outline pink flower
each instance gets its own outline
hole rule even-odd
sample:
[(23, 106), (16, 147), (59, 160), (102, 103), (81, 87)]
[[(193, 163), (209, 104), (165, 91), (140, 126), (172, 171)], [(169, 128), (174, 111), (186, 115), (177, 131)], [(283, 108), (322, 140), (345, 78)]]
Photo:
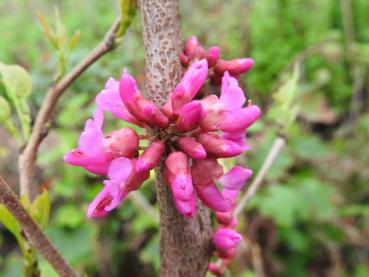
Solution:
[(137, 172), (134, 167), (135, 161), (125, 158), (117, 158), (111, 162), (109, 167), (108, 174), (109, 180), (104, 180), (104, 187), (94, 200), (90, 203), (87, 213), (87, 217), (91, 218), (96, 217), (103, 217), (110, 211), (117, 207), (124, 199), (129, 192), (135, 190), (139, 188), (143, 181), (149, 178), (149, 171), (141, 172)]
[[(223, 168), (216, 159), (222, 158), (235, 157), (251, 147), (246, 143), (245, 135), (248, 127), (255, 122), (260, 115), (260, 110), (256, 105), (246, 104), (246, 98), (237, 80), (240, 75), (252, 67), (253, 60), (245, 58), (228, 61), (220, 59), (220, 49), (216, 45), (207, 50), (192, 36), (187, 42), (180, 56), (181, 63), (187, 68), (181, 80), (170, 94), (164, 106), (160, 107), (142, 95), (134, 78), (125, 69), (119, 81), (109, 78), (104, 88), (95, 98), (97, 108), (92, 119), (86, 121), (85, 128), (80, 137), (77, 148), (65, 154), (64, 159), (67, 163), (80, 166), (93, 173), (108, 176), (101, 191), (91, 203), (87, 213), (88, 217), (102, 217), (120, 205), (131, 191), (138, 189), (145, 180), (149, 178), (149, 171), (164, 161), (164, 177), (171, 190), (176, 208), (184, 217), (191, 218), (196, 216), (197, 204), (199, 200), (214, 211), (221, 226), (215, 233), (213, 239), (218, 257), (226, 264), (235, 252), (235, 247), (240, 238), (239, 234), (233, 230), (237, 223), (233, 214), (238, 194), (251, 174), (251, 170), (238, 166), (234, 167), (224, 175)], [(105, 136), (102, 129), (104, 117), (102, 112), (108, 112), (120, 119), (145, 129), (138, 135), (134, 129), (126, 127), (111, 132)], [(221, 85), (219, 98), (215, 93), (211, 94), (209, 89), (202, 91), (203, 85), (208, 81)], [(141, 140), (147, 140), (143, 145)]]
[(207, 76), (208, 72), (208, 68), (207, 61), (204, 59), (199, 61), (192, 64), (188, 69), (184, 75), (181, 81), (169, 96), (168, 100), (164, 108), (166, 110), (165, 114), (172, 114), (176, 116), (179, 114), (183, 106), (193, 100), (196, 95), (203, 84)]
[(119, 93), (119, 82), (112, 78), (109, 78), (105, 85), (105, 89), (103, 90), (96, 96), (95, 101), (98, 107), (103, 111), (112, 113), (115, 116), (127, 122), (133, 123), (139, 126), (142, 126), (142, 122), (141, 122), (130, 113), (125, 105), (122, 100)]
[(139, 120), (144, 122), (161, 128), (165, 128), (169, 123), (168, 119), (153, 102), (148, 100), (143, 97), (137, 87), (135, 79), (131, 76), (125, 71), (122, 76), (120, 80), (119, 86), (119, 90), (121, 98), (124, 104), (127, 108), (129, 112), (133, 115)]
[(155, 168), (157, 166), (165, 151), (165, 145), (162, 141), (158, 140), (151, 142), (149, 146), (138, 159), (136, 165), (136, 169), (138, 172), (145, 171)]
[(128, 127), (111, 132), (108, 136), (104, 137), (102, 130), (103, 120), (103, 114), (100, 109), (96, 109), (93, 118), (86, 121), (85, 128), (80, 137), (78, 147), (72, 150), (64, 155), (64, 161), (70, 164), (83, 167), (87, 170), (100, 175), (106, 175), (111, 161), (115, 158), (120, 157), (129, 157), (135, 153), (138, 142), (138, 136), (136, 132)]
[(246, 99), (241, 88), (238, 86), (238, 82), (235, 78), (231, 77), (227, 71), (222, 78), (221, 95), (219, 99), (214, 95), (209, 96), (202, 100), (203, 108), (207, 113), (201, 124), (201, 128), (206, 131), (213, 131), (219, 129), (226, 132), (244, 132), (247, 127), (248, 127), (256, 121), (260, 115), (260, 110), (255, 104), (244, 108), (242, 108), (245, 103)]
[(167, 170), (167, 174), (166, 174), (172, 190), (174, 198), (179, 199), (183, 201), (188, 201), (192, 198), (193, 194), (193, 189), (192, 178), (190, 172), (189, 161), (187, 156), (183, 152), (177, 151), (179, 152), (173, 152), (166, 158), (165, 163), (165, 169)]
[(193, 159), (203, 159), (205, 158), (207, 154), (203, 146), (193, 138), (189, 137), (180, 137), (178, 140), (178, 144), (181, 149), (190, 157)]
[(213, 235), (213, 236), (212, 240), (217, 250), (225, 250), (230, 249), (236, 247), (239, 242), (242, 238), (242, 236), (234, 230), (226, 228), (219, 228)]

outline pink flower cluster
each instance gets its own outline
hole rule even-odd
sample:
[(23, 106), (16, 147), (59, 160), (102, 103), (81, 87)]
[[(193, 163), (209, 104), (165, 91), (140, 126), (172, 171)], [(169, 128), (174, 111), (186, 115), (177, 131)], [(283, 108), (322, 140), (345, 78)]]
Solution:
[[(238, 59), (230, 61), (220, 60), (218, 47), (212, 47), (205, 52), (194, 36), (187, 41), (180, 58), (183, 66), (187, 68), (180, 82), (169, 95), (164, 107), (159, 107), (153, 102), (145, 98), (138, 89), (135, 79), (125, 70), (119, 81), (110, 78), (101, 92), (97, 95), (95, 100), (97, 107), (92, 118), (86, 121), (85, 128), (80, 137), (78, 147), (65, 154), (64, 159), (67, 163), (82, 167), (90, 172), (109, 177), (104, 181), (102, 190), (90, 204), (87, 213), (88, 218), (102, 217), (122, 203), (128, 193), (139, 188), (144, 181), (149, 178), (149, 172), (165, 157), (163, 174), (172, 192), (175, 205), (179, 213), (190, 218), (196, 216), (196, 197), (215, 212), (221, 226), (214, 234), (213, 241), (219, 257), (223, 259), (230, 259), (241, 236), (234, 230), (235, 222), (233, 211), (238, 193), (252, 173), (249, 169), (237, 165), (225, 174), (217, 159), (238, 156), (249, 148), (245, 139), (247, 128), (256, 121), (260, 114), (260, 108), (250, 103), (246, 104), (246, 98), (238, 83), (240, 75), (250, 69), (253, 63), (252, 59)], [(104, 112), (108, 112), (125, 121), (143, 128), (145, 133), (139, 135), (136, 131), (128, 127), (113, 131), (104, 136), (103, 130)], [(220, 85), (220, 96), (213, 94), (201, 98), (202, 89), (208, 77), (212, 85)], [(140, 142), (149, 139), (149, 144), (140, 155)], [(221, 184), (221, 191), (215, 183)]]

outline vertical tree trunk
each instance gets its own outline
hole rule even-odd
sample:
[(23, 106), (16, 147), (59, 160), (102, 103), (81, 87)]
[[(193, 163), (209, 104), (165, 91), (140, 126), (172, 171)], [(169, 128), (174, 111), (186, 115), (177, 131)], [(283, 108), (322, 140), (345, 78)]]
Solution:
[[(164, 181), (160, 169), (157, 173), (158, 181), (156, 187), (157, 195), (160, 211), (160, 225), (159, 229), (160, 235), (160, 277), (196, 277), (205, 275), (211, 252), (211, 229), (209, 212), (198, 201), (198, 211), (195, 219), (187, 219), (178, 213), (174, 205), (171, 193)], [(176, 0), (138, 0), (141, 17), (145, 54), (146, 87), (148, 94), (158, 105), (162, 105), (171, 91), (180, 80), (181, 76), (181, 67), (178, 54), (180, 49), (181, 35), (178, 14), (178, 4)]]

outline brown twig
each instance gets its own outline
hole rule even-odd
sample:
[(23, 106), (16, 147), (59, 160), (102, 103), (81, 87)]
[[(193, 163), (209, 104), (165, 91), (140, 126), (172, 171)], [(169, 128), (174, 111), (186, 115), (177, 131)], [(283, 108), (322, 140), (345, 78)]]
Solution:
[(63, 78), (55, 85), (48, 90), (37, 115), (35, 121), (30, 137), (24, 149), (19, 158), (20, 189), (21, 195), (31, 196), (31, 189), (34, 177), (37, 154), (40, 145), (47, 133), (45, 125), (49, 120), (56, 105), (58, 100), (65, 90), (88, 68), (100, 58), (115, 47), (115, 35), (120, 25), (121, 19), (119, 16), (114, 22), (102, 41), (79, 63)]
[(235, 209), (234, 214), (235, 217), (238, 217), (250, 199), (255, 193), (260, 186), (265, 176), (270, 168), (273, 164), (276, 158), (285, 145), (285, 139), (281, 137), (277, 137), (274, 141), (272, 146), (257, 175), (246, 192), (242, 197)]
[(56, 249), (45, 235), (37, 224), (32, 218), (22, 205), (17, 197), (3, 178), (0, 175), (0, 202), (5, 206), (18, 222), (25, 234), (27, 238), (30, 242), (43, 256), (50, 264), (59, 275), (63, 277), (73, 277), (77, 275), (61, 255)]

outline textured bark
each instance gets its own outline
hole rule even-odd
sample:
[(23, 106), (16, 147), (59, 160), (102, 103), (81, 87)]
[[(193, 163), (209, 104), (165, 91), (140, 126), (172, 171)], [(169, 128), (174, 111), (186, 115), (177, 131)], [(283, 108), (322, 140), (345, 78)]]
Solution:
[[(157, 196), (160, 210), (160, 225), (159, 229), (160, 235), (160, 277), (196, 277), (205, 275), (211, 252), (211, 223), (208, 211), (198, 201), (198, 211), (195, 219), (187, 219), (178, 213), (175, 207), (170, 190), (164, 182), (160, 168), (157, 172), (158, 181), (156, 185)], [(146, 87), (148, 94), (157, 104), (162, 105), (170, 92), (181, 79), (181, 66), (178, 56), (181, 39), (181, 35), (178, 14), (177, 0), (138, 0), (143, 30), (143, 37), (145, 49), (145, 61)]]

